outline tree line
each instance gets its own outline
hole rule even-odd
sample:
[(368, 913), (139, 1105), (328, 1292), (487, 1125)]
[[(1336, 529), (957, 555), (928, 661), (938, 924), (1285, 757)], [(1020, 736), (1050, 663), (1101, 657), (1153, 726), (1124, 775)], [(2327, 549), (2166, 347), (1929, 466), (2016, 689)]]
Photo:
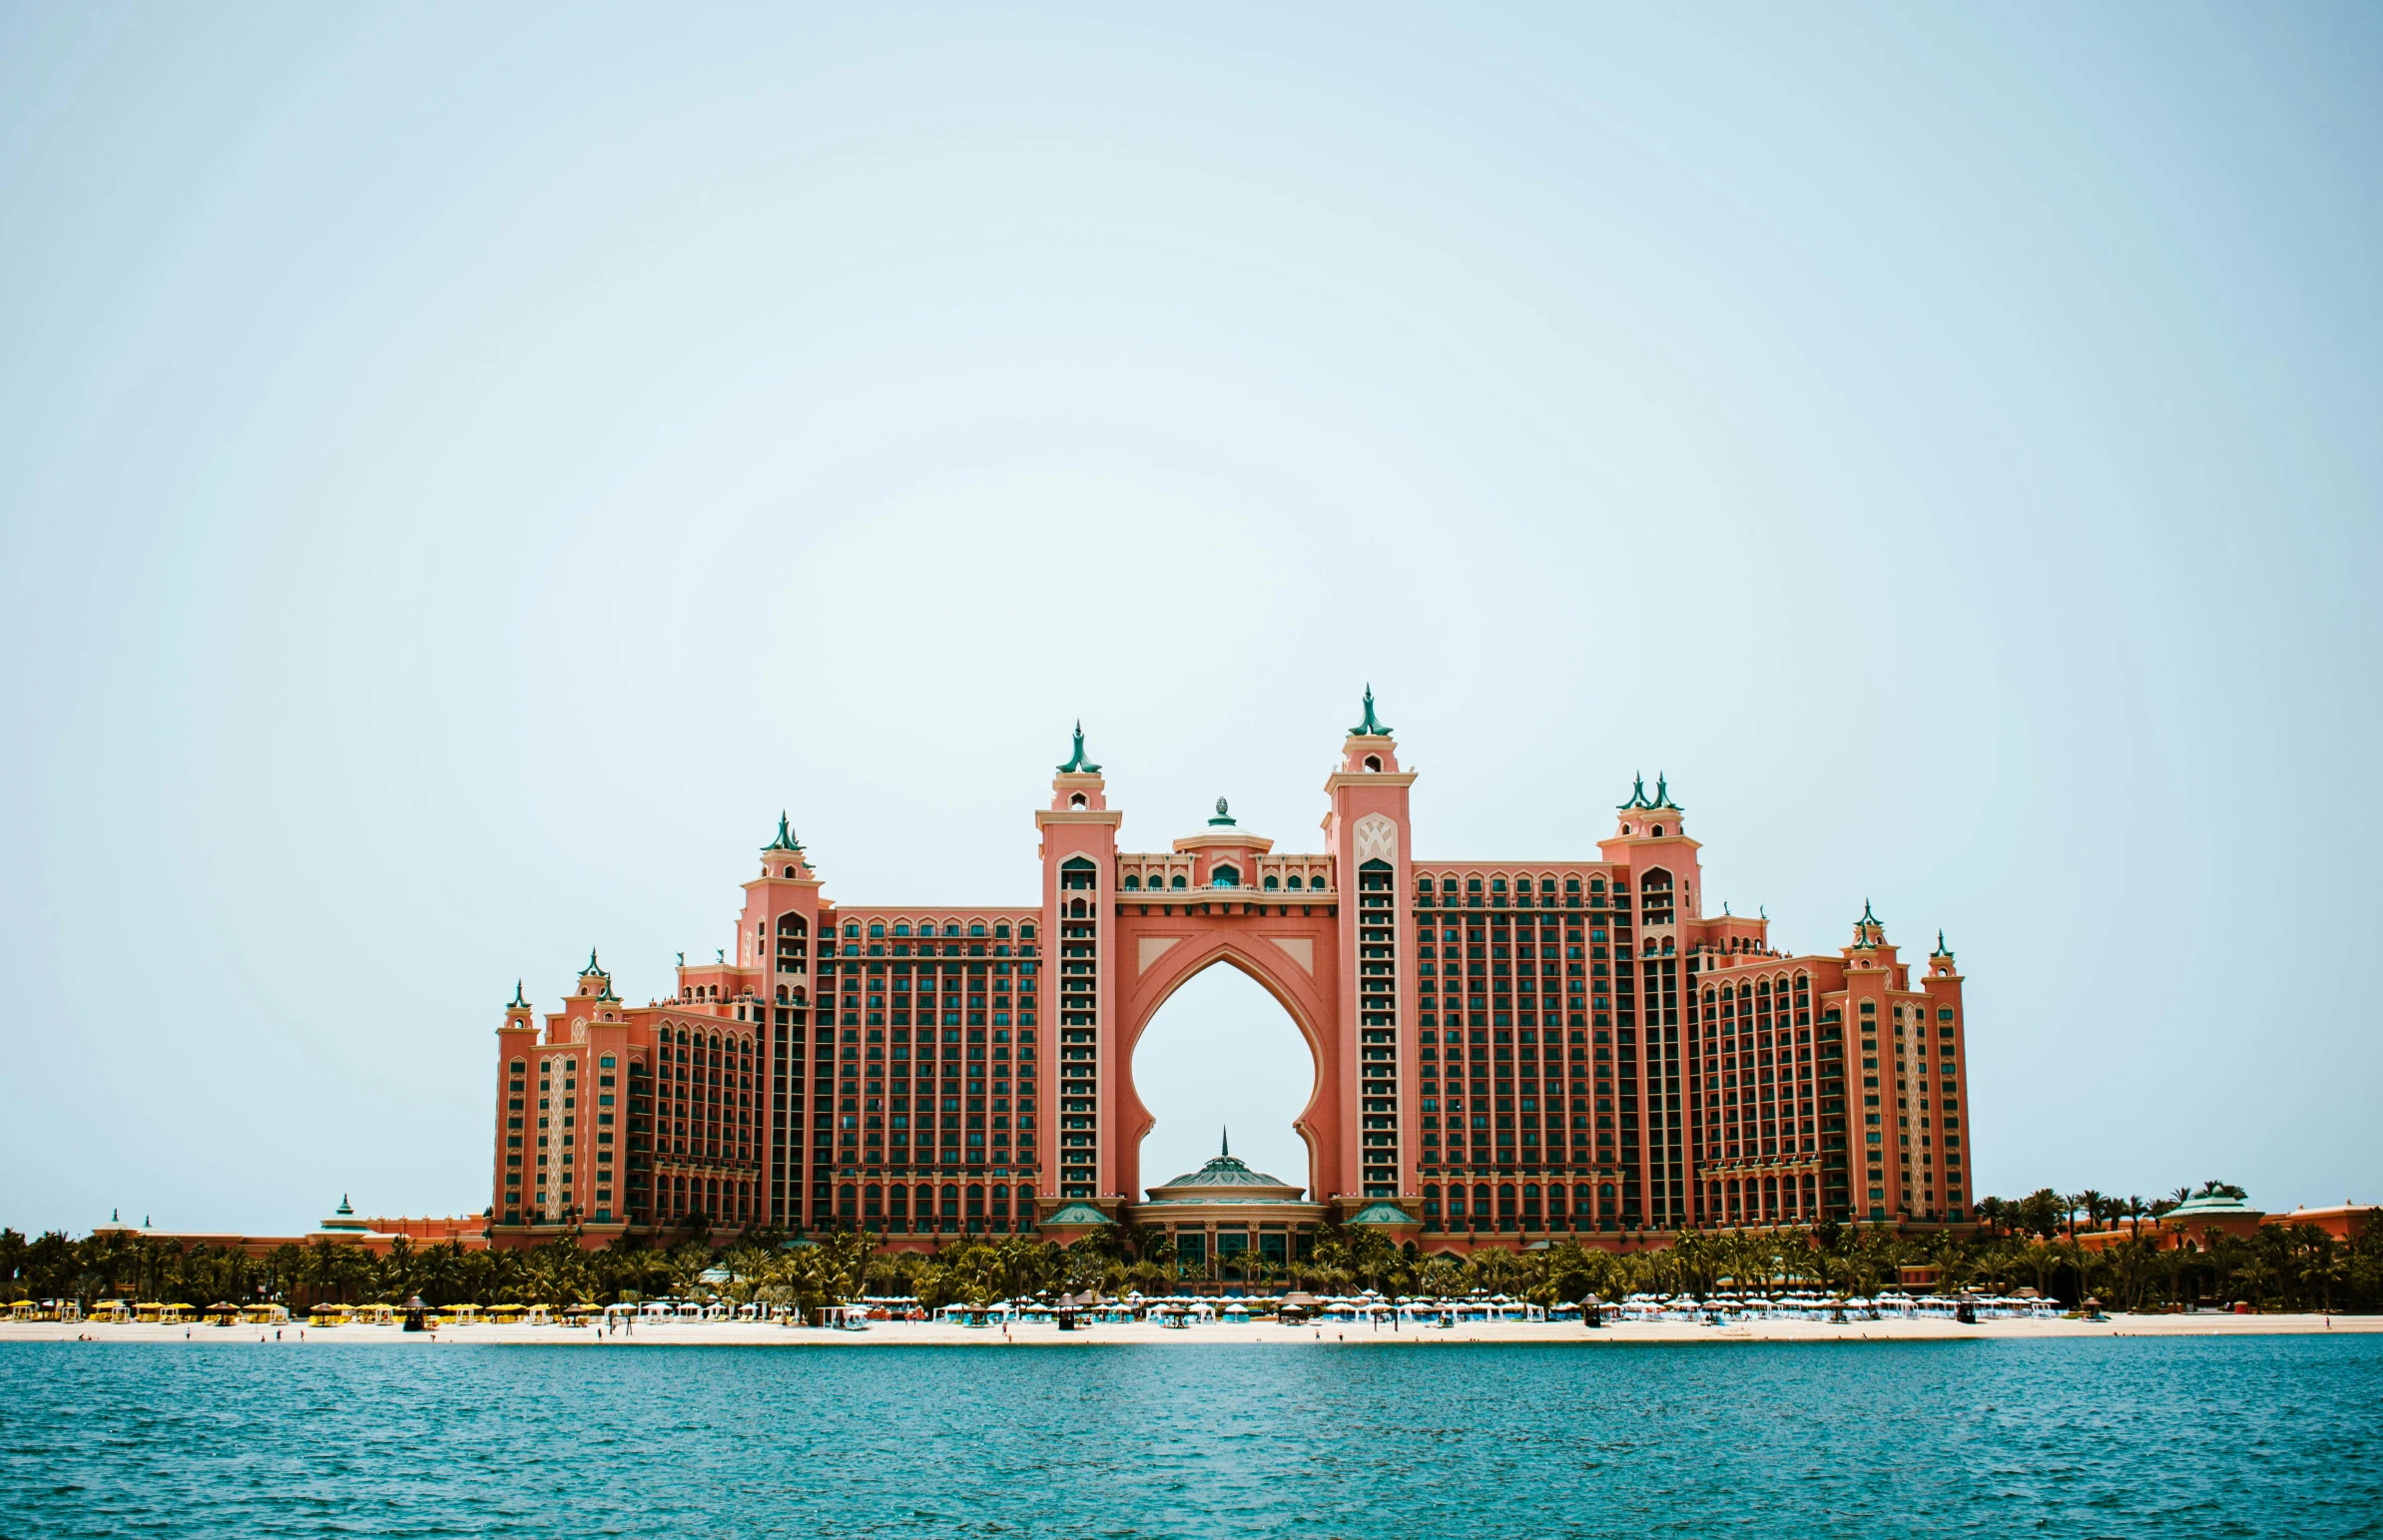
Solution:
[[(2027, 1286), (2075, 1305), (2090, 1294), (2114, 1310), (2246, 1301), (2257, 1307), (2342, 1311), (2383, 1309), (2383, 1225), (2344, 1243), (2311, 1226), (2263, 1225), (2249, 1238), (2203, 1232), (2185, 1249), (2161, 1245), (2154, 1230), (2096, 1251), (2080, 1243), (2078, 1221), (2109, 1200), (2046, 1192), (1980, 1204), (1981, 1227), (1970, 1237), (1869, 1226), (1682, 1233), (1669, 1244), (1614, 1254), (1564, 1239), (1533, 1251), (1481, 1250), (1465, 1258), (1394, 1242), (1377, 1229), (1324, 1227), (1308, 1255), (1277, 1262), (1238, 1258), (1240, 1282), (1258, 1288), (1290, 1286), (1316, 1293), (1459, 1296), (1478, 1291), (1552, 1303), (1641, 1292), (1760, 1295), (1795, 1289), (1864, 1296), (1898, 1284), (1909, 1269), (1927, 1269), (1931, 1287), (2008, 1293)], [(401, 1237), (382, 1255), (327, 1240), (283, 1246), (260, 1258), (230, 1249), (107, 1231), (84, 1240), (0, 1230), (0, 1298), (116, 1297), (200, 1304), (276, 1299), (299, 1308), (330, 1301), (614, 1303), (658, 1297), (715, 1297), (817, 1308), (866, 1296), (912, 1296), (928, 1307), (1061, 1292), (1162, 1295), (1182, 1286), (1171, 1237), (1128, 1224), (1062, 1247), (1027, 1236), (949, 1238), (930, 1252), (884, 1250), (872, 1234), (848, 1231), (804, 1237), (754, 1230), (717, 1246), (700, 1237), (665, 1246), (630, 1237), (591, 1251), (570, 1231), (532, 1250), (468, 1250), (454, 1243), (418, 1247)]]

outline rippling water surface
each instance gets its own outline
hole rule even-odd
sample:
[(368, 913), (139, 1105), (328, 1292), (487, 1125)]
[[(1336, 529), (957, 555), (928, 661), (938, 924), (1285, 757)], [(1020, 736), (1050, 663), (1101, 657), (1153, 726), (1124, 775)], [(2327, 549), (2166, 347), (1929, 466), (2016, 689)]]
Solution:
[(1291, 1536), (1917, 1535), (2383, 1535), (2383, 1336), (1812, 1345), (859, 1347), (837, 1348), (0, 1343), (0, 1531), (12, 1536), (876, 1535)]

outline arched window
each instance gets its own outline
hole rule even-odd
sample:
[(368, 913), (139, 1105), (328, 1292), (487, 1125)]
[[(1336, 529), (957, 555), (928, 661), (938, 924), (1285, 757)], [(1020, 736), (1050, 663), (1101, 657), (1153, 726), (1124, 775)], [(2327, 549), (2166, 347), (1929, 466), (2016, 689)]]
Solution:
[(1275, 874), (1267, 873), (1262, 880), (1262, 889), (1266, 891), (1278, 891), (1280, 878)]
[(1382, 769), (1382, 762), (1379, 756), (1368, 755), (1363, 761), (1364, 769), (1370, 772), (1380, 772)]
[(1300, 875), (1295, 873), (1290, 875), (1287, 879), (1287, 887), (1291, 890), (1302, 890), (1302, 879)]
[(1080, 810), (1087, 809), (1088, 801), (1085, 793), (1076, 792), (1071, 794), (1069, 801), (1071, 809)]
[(1171, 889), (1185, 889), (1188, 885), (1187, 876), (1181, 873), (1176, 873), (1171, 880)]
[[(1062, 889), (1094, 889), (1097, 885), (1097, 868), (1092, 860), (1077, 855), (1060, 864), (1060, 885)], [(957, 934), (957, 929), (953, 927), (951, 934)]]
[(1238, 868), (1229, 864), (1219, 864), (1211, 868), (1211, 885), (1218, 887), (1233, 887), (1239, 885), (1240, 875)]
[(1140, 889), (1140, 877), (1136, 874), (1129, 873), (1123, 878), (1122, 885), (1123, 889), (1129, 891), (1136, 891)]

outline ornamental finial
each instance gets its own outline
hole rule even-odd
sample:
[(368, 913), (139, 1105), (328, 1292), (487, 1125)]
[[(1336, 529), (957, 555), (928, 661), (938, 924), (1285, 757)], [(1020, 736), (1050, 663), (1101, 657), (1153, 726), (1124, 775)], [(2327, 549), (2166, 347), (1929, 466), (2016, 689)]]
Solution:
[(1349, 731), (1349, 737), (1388, 737), (1392, 730), (1378, 722), (1374, 698), (1369, 681), (1363, 697), (1363, 722)]
[(1099, 773), (1101, 767), (1091, 763), (1086, 758), (1083, 732), (1079, 718), (1075, 726), (1073, 738), (1073, 751), (1070, 761), (1056, 768), (1060, 773)]
[(522, 980), (517, 979), (515, 996), (509, 1004), (509, 1008), (525, 1009), (529, 1005), (525, 998)]
[(1649, 807), (1650, 805), (1645, 796), (1642, 773), (1635, 773), (1633, 780), (1633, 790), (1630, 798), (1617, 806), (1617, 810), (1629, 810)]

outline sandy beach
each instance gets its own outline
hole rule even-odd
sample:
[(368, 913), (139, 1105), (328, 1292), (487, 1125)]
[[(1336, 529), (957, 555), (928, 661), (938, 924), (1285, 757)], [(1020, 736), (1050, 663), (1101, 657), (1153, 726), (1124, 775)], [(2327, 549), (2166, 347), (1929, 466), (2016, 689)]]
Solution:
[(1088, 1347), (1123, 1343), (1186, 1346), (1444, 1345), (1454, 1343), (1585, 1343), (1614, 1346), (1642, 1343), (1754, 1341), (1835, 1342), (1983, 1339), (2023, 1340), (2096, 1336), (2210, 1337), (2335, 1332), (2383, 1332), (2383, 1316), (2203, 1313), (2186, 1314), (1992, 1321), (1968, 1325), (1942, 1320), (1889, 1319), (1838, 1324), (1793, 1319), (1713, 1326), (1681, 1322), (1636, 1322), (1593, 1329), (1574, 1323), (1484, 1323), (1438, 1328), (1210, 1323), (1177, 1330), (1146, 1323), (1103, 1324), (1062, 1333), (1049, 1323), (977, 1328), (930, 1322), (876, 1322), (864, 1330), (712, 1322), (647, 1325), (609, 1335), (595, 1327), (476, 1325), (409, 1334), (397, 1326), (282, 1327), (15, 1322), (0, 1323), (0, 1341), (55, 1341), (304, 1346), (434, 1346), (460, 1344), (537, 1344), (596, 1348), (716, 1345), (857, 1348), (892, 1345), (984, 1346), (1046, 1345)]

